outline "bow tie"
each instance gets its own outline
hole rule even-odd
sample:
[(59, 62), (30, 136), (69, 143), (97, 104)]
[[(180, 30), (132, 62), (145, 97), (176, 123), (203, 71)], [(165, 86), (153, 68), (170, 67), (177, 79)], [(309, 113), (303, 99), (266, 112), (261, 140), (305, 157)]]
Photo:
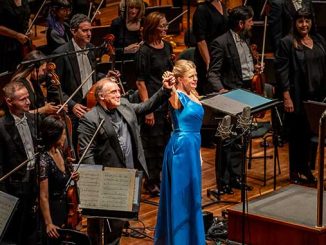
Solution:
[(27, 118), (25, 114), (24, 115), (21, 119), (16, 119), (16, 125), (25, 124), (27, 123)]

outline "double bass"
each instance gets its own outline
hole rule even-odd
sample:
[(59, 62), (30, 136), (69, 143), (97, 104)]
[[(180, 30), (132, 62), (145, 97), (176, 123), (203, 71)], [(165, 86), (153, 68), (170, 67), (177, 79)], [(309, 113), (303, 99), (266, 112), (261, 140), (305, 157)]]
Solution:
[[(75, 183), (69, 183), (69, 185), (65, 191), (67, 203), (68, 210), (67, 215), (66, 228), (75, 229), (79, 229), (81, 224), (82, 219), (81, 214), (78, 208), (79, 202), (79, 197), (77, 184)], [(70, 118), (66, 114), (65, 110), (62, 110), (62, 116), (65, 123), (65, 127), (67, 139), (67, 144), (66, 151), (67, 158), (72, 159), (76, 159), (76, 154), (73, 147), (72, 140), (72, 124)], [(58, 76), (55, 72), (56, 66), (54, 63), (47, 63), (47, 68), (48, 74), (51, 78), (51, 82), (53, 86), (56, 86), (58, 91), (60, 104), (63, 104), (63, 95), (60, 81)], [(70, 173), (75, 172), (71, 163), (68, 166)], [(72, 180), (68, 182), (72, 182)]]

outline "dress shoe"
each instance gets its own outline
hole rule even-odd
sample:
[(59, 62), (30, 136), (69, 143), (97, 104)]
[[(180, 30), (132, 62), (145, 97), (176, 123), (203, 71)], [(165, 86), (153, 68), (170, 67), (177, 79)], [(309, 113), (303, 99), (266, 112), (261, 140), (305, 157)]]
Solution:
[(158, 186), (154, 184), (147, 184), (146, 183), (145, 188), (148, 194), (152, 197), (159, 197), (160, 195), (160, 190)]
[(222, 188), (222, 192), (226, 194), (234, 194), (233, 190), (232, 189), (229, 185), (224, 185)]
[(290, 175), (290, 182), (293, 184), (302, 184), (302, 180), (297, 172), (291, 172)]
[(242, 184), (240, 178), (238, 178), (234, 179), (231, 183), (231, 187), (237, 189), (241, 189), (242, 188)]
[(317, 180), (313, 175), (310, 170), (306, 171), (305, 170), (302, 174), (301, 172), (301, 176), (305, 177), (303, 178), (301, 178), (305, 183), (310, 184), (316, 184), (317, 182)]

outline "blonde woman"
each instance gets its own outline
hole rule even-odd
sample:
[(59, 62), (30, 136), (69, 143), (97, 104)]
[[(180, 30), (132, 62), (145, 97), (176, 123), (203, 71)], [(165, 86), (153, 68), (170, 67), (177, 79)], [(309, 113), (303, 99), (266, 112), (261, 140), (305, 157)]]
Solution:
[(172, 135), (165, 150), (162, 171), (161, 194), (155, 236), (155, 244), (170, 244), (188, 244), (205, 245), (205, 236), (201, 206), (201, 168), (200, 151), (201, 139), (200, 132), (204, 111), (202, 106), (197, 97), (196, 89), (197, 85), (197, 77), (196, 68), (193, 62), (185, 60), (178, 60), (175, 65), (172, 72), (166, 72), (163, 77), (164, 81), (168, 80), (172, 83), (176, 83), (176, 90), (173, 91), (169, 100), (170, 104), (172, 121), (174, 128)]

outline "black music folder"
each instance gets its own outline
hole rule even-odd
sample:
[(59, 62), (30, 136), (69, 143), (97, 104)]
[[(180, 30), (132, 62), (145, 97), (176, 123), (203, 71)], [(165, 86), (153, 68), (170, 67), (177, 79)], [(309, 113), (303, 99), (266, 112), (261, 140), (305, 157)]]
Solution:
[(307, 100), (309, 101), (304, 101), (304, 107), (309, 123), (311, 131), (316, 135), (320, 134), (319, 133), (319, 121), (323, 112), (326, 110), (326, 103), (314, 101)]
[(236, 89), (226, 93), (220, 94), (215, 95), (211, 97), (202, 99), (201, 102), (204, 106), (211, 108), (214, 110), (219, 111), (232, 116), (236, 116), (242, 113), (244, 107), (250, 106), (252, 114), (269, 109), (274, 106), (281, 102), (276, 99), (271, 99), (264, 97), (243, 89)]

